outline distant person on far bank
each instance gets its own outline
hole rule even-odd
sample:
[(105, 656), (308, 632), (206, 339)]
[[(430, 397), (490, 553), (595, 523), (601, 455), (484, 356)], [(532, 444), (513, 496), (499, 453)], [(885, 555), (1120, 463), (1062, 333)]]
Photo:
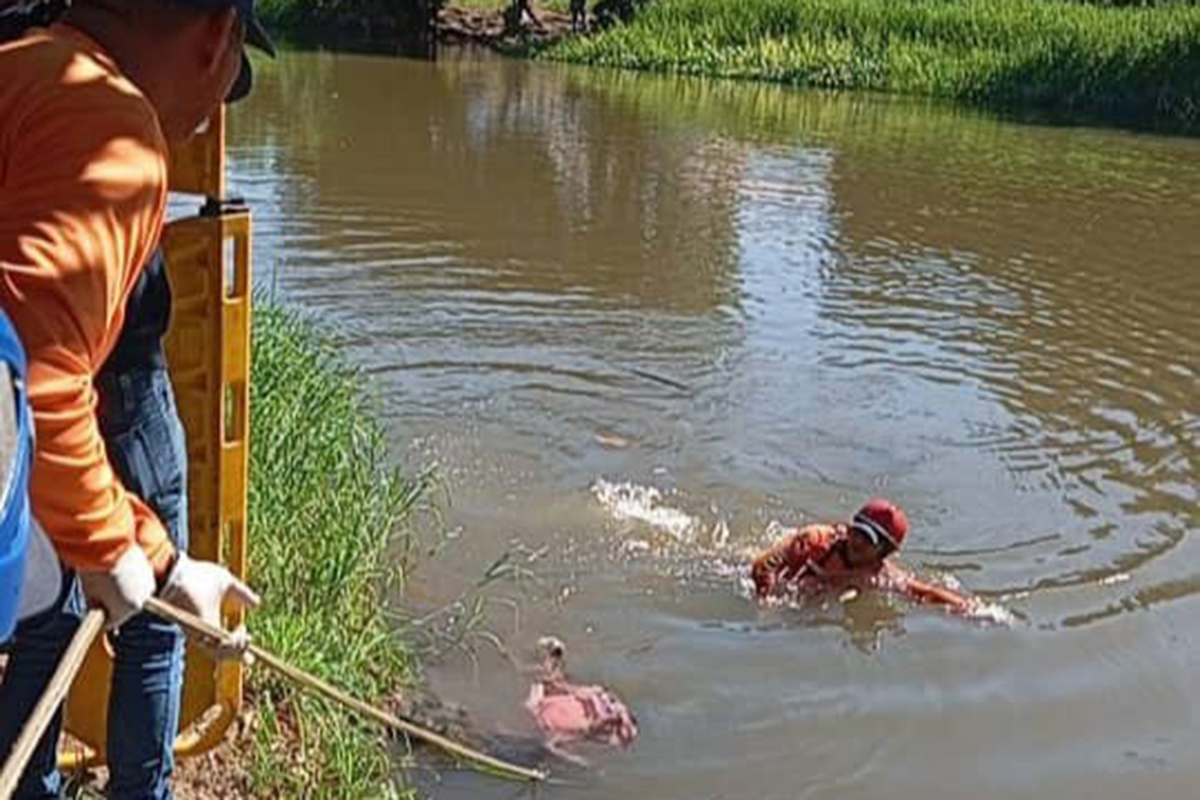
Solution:
[(505, 27), (511, 31), (518, 31), (523, 27), (526, 16), (537, 30), (544, 30), (544, 26), (536, 15), (529, 0), (513, 0), (505, 13)]
[(572, 33), (586, 32), (587, 28), (587, 13), (586, 0), (571, 0), (569, 9), (570, 13)]

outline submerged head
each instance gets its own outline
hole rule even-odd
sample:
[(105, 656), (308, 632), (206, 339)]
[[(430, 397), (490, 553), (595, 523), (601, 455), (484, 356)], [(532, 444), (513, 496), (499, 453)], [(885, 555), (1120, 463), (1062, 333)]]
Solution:
[(855, 515), (850, 526), (851, 531), (850, 544), (852, 559), (857, 563), (865, 564), (876, 561), (880, 562), (899, 549), (908, 533), (909, 525), (903, 510), (893, 503), (885, 499), (877, 498), (868, 502)]
[(537, 648), (543, 670), (561, 672), (565, 659), (565, 644), (555, 636), (543, 636), (538, 639)]

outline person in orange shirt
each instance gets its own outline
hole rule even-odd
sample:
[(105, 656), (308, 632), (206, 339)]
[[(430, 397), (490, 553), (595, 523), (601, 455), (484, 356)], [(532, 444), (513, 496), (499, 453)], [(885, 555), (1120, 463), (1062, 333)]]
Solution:
[(759, 599), (815, 594), (830, 590), (863, 586), (899, 592), (919, 602), (937, 604), (954, 611), (966, 613), (978, 606), (975, 599), (917, 579), (911, 572), (887, 559), (900, 548), (910, 530), (905, 512), (887, 499), (874, 499), (865, 504), (848, 523), (814, 524), (793, 531), (781, 541), (754, 559), (750, 573)]
[[(37, 437), (29, 486), (34, 526), (50, 541), (64, 568), (62, 597), (51, 609), (19, 624), (0, 693), (0, 759), (4, 758), (78, 622), (83, 596), (106, 611), (117, 657), (110, 717), (110, 798), (167, 798), (181, 677), (179, 635), (155, 626), (139, 609), (153, 593), (217, 623), (223, 601), (256, 605), (255, 594), (219, 564), (190, 559), (184, 550), (186, 523), (178, 508), (182, 487), (174, 484), (174, 504), (146, 478), (171, 462), (178, 470), (184, 456), (172, 399), (149, 383), (133, 385), (125, 368), (113, 372), (122, 391), (102, 387), (104, 369), (125, 330), (126, 310), (141, 289), (165, 216), (167, 146), (187, 139), (224, 100), (246, 95), (252, 79), (243, 44), (271, 47), (253, 12), (253, 0), (74, 0), (60, 21), (0, 47), (0, 304), (19, 334), (28, 356), (28, 397)], [(42, 741), (17, 790), (20, 798), (58, 797), (61, 783), (54, 765), (59, 725), (57, 721)], [(129, 420), (155, 417), (139, 413), (139, 405), (159, 403), (158, 418), (175, 422), (156, 434), (122, 428)]]

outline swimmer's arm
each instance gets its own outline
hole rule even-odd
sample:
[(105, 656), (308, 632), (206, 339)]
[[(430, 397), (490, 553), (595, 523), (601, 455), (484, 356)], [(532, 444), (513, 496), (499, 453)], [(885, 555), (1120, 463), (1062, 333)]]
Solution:
[(760, 598), (771, 596), (782, 590), (791, 581), (797, 580), (807, 572), (807, 562), (802, 562), (797, 566), (792, 550), (798, 535), (796, 534), (777, 544), (767, 551), (761, 554), (754, 560), (751, 570), (751, 574), (755, 587), (756, 595)]
[(778, 582), (778, 567), (770, 561), (770, 552), (755, 559), (751, 569), (751, 575), (754, 585), (755, 593), (758, 598), (766, 598), (774, 593)]
[(930, 584), (917, 580), (911, 580), (906, 588), (906, 593), (911, 597), (922, 602), (947, 606), (956, 611), (963, 612), (970, 611), (974, 604), (973, 600), (948, 589)]
[(788, 542), (778, 543), (755, 558), (751, 567), (751, 576), (754, 584), (756, 596), (761, 599), (770, 596), (775, 592), (780, 576), (780, 572), (785, 564), (784, 559)]
[(888, 564), (888, 576), (898, 590), (915, 601), (925, 603), (945, 606), (954, 611), (964, 613), (969, 612), (977, 603), (971, 598), (946, 588), (917, 579), (913, 574), (898, 566)]
[(757, 596), (762, 598), (781, 593), (809, 574), (816, 547), (815, 540), (821, 536), (824, 529), (818, 526), (807, 526), (794, 531), (755, 559), (752, 566), (751, 573)]

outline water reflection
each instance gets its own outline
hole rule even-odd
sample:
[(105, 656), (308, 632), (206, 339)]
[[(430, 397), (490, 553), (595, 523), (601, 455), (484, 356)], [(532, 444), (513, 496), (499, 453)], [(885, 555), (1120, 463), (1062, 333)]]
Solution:
[[(233, 113), (234, 184), (256, 207), (258, 264), (283, 295), (335, 326), (351, 355), (373, 372), (399, 445), (443, 464), (455, 492), (449, 516), (463, 536), (418, 577), (428, 604), (458, 594), (515, 542), (544, 553), (535, 600), (522, 595), (520, 636), (565, 631), (587, 675), (619, 685), (645, 716), (644, 740), (597, 785), (570, 790), (579, 797), (794, 797), (798, 771), (810, 795), (1088, 798), (1117, 790), (1175, 797), (1197, 777), (1182, 755), (1196, 734), (1187, 626), (1197, 590), (1198, 481), (1200, 292), (1200, 142), (1081, 130), (1011, 126), (978, 114), (915, 103), (502, 62), (448, 61), (435, 65), (362, 57), (292, 54), (264, 67), (259, 94)], [(905, 555), (920, 571), (953, 579), (1018, 613), (1012, 629), (982, 628), (880, 596), (788, 612), (760, 612), (738, 592), (739, 568), (770, 526), (841, 517), (874, 492), (900, 498), (916, 524)], [(653, 515), (616, 521), (588, 491), (600, 478), (656, 488), (689, 523), (687, 537), (649, 529)], [(454, 696), (502, 719), (516, 707), (454, 662), (435, 673)], [(1157, 774), (1124, 772), (1122, 752), (1153, 753), (1173, 770)]]
[[(861, 384), (932, 383), (933, 389), (906, 385), (902, 394), (944, 398), (944, 411), (994, 400), (1006, 414), (983, 408), (959, 420), (940, 413), (941, 444), (996, 453), (1020, 489), (1059, 495), (1075, 521), (1046, 573), (1004, 588), (1007, 593), (1092, 583), (1132, 571), (1173, 549), (1200, 521), (1197, 501), (1197, 412), (1189, 398), (1200, 368), (1200, 318), (1188, 311), (1200, 294), (1195, 231), (1200, 230), (1200, 151), (1195, 142), (1057, 129), (1018, 128), (968, 112), (853, 97), (819, 99), (769, 88), (697, 83), (648, 85), (624, 76), (606, 76), (595, 83), (641, 113), (701, 119), (743, 138), (800, 139), (772, 174), (792, 174), (773, 199), (751, 181), (742, 184), (753, 200), (750, 220), (743, 220), (743, 246), (759, 226), (767, 231), (752, 255), (777, 259), (784, 266), (769, 273), (763, 295), (801, 269), (813, 277), (806, 291), (829, 325), (817, 325), (823, 365), (855, 373)], [(781, 224), (780, 198), (814, 193), (828, 213), (820, 220), (791, 211), (790, 225)], [(797, 171), (815, 158), (829, 161), (819, 178)], [(860, 393), (858, 403), (884, 406), (886, 390)], [(768, 144), (749, 158), (754, 161), (778, 147)], [(1019, 527), (1004, 534), (1017, 540), (1030, 532)], [(791, 231), (816, 242), (786, 241)]]
[[(313, 178), (313, 189), (288, 210), (312, 221), (310, 233), (326, 251), (312, 256), (319, 263), (335, 252), (358, 266), (374, 266), (377, 279), (410, 290), (412, 277), (395, 268), (395, 257), (448, 258), (444, 278), (479, 291), (529, 292), (549, 298), (580, 296), (635, 306), (648, 305), (687, 314), (736, 308), (734, 202), (740, 171), (737, 152), (712, 153), (705, 135), (664, 137), (650, 122), (643, 125), (532, 65), (448, 60), (438, 65), (355, 56), (314, 58), (316, 69), (289, 65), (287, 56), (275, 68), (281, 74), (254, 103), (267, 111), (238, 122), (236, 141), (255, 141), (256, 158), (286, 130), (295, 171)], [(296, 280), (313, 277), (296, 268)]]
[[(239, 161), (240, 185), (256, 203), (267, 249), (286, 268), (289, 293), (315, 303), (360, 310), (346, 322), (379, 371), (401, 369), (430, 395), (464, 393), (482, 404), (498, 393), (518, 392), (546, 413), (642, 437), (679, 455), (770, 482), (770, 491), (806, 480), (842, 493), (877, 476), (924, 472), (931, 447), (978, 464), (977, 452), (994, 455), (1016, 493), (1037, 497), (1037, 525), (987, 526), (963, 542), (937, 537), (929, 551), (936, 558), (996, 540), (1055, 539), (1023, 573), (980, 588), (1007, 595), (1093, 583), (1133, 571), (1172, 551), (1197, 523), (1197, 416), (1189, 395), (1199, 370), (1195, 231), (1200, 229), (1196, 143), (1067, 130), (1017, 128), (961, 111), (698, 82), (648, 81), (626, 75), (464, 59), (434, 65), (368, 57), (290, 56), (271, 66), (251, 115), (236, 119), (234, 143), (254, 143)], [(695, 388), (700, 399), (671, 399), (637, 374)], [(830, 426), (823, 410), (853, 397), (849, 420)], [(531, 435), (562, 439), (563, 427), (526, 418)], [(635, 407), (615, 416), (609, 406), (617, 395)]]
[[(1200, 207), (1194, 202), (1199, 173), (1188, 142), (1151, 146), (1131, 136), (1120, 149), (1089, 147), (1092, 134), (1055, 131), (1023, 136), (996, 124), (975, 126), (958, 135), (937, 126), (880, 130), (843, 157), (833, 179), (837, 195), (851, 211), (841, 221), (842, 257), (828, 297), (828, 315), (845, 321), (859, 352), (836, 357), (845, 367), (913, 370), (928, 380), (967, 384), (1008, 412), (999, 418), (971, 420), (963, 445), (994, 452), (1005, 462), (1019, 488), (1059, 496), (1076, 517), (1047, 572), (1036, 569), (1022, 589), (1063, 588), (1137, 571), (1154, 559), (1172, 552), (1198, 524), (1196, 406), (1190, 400), (1199, 366), (1200, 321), (1184, 307), (1195, 303)], [(867, 148), (888, 152), (888, 167), (882, 173)]]
[(831, 628), (844, 631), (850, 644), (865, 654), (876, 654), (883, 645), (885, 638), (903, 636), (905, 632), (903, 603), (898, 604), (894, 599), (880, 593), (864, 593), (852, 598), (836, 598), (814, 599), (801, 608), (788, 613), (785, 625), (795, 627), (816, 627)]

